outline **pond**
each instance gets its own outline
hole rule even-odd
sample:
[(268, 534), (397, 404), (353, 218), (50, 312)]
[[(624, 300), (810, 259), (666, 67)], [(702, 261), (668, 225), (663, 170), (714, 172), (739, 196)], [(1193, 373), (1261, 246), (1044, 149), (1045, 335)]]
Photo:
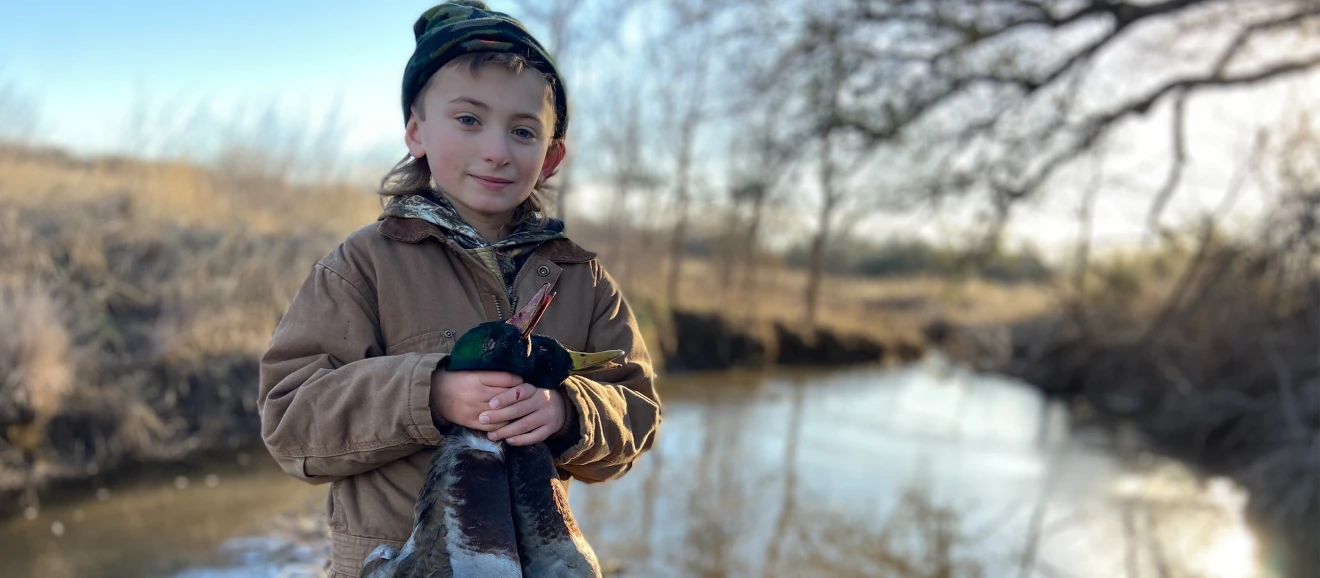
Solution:
[[(1199, 480), (1178, 463), (1148, 454), (1132, 432), (1076, 424), (1066, 407), (1025, 384), (998, 376), (973, 373), (932, 358), (906, 367), (821, 371), (735, 372), (664, 377), (660, 384), (666, 418), (656, 445), (624, 478), (600, 485), (573, 484), (570, 492), (574, 513), (605, 566), (618, 576), (754, 576), (1035, 577), (1194, 576), (1206, 578), (1267, 578), (1256, 562), (1256, 542), (1240, 515), (1246, 495), (1226, 479)], [(241, 455), (234, 461), (180, 472), (163, 470), (0, 523), (2, 576), (83, 577), (145, 577), (316, 576), (326, 553), (321, 537), (325, 488), (303, 484), (280, 472), (265, 455)]]

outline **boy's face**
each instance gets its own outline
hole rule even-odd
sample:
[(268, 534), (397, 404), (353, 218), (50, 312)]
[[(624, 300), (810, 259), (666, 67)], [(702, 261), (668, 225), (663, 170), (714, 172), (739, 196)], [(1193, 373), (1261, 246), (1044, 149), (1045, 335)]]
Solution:
[(473, 224), (505, 224), (516, 207), (528, 197), (538, 181), (551, 175), (565, 153), (562, 146), (550, 147), (555, 119), (547, 83), (537, 70), (528, 69), (516, 74), (499, 65), (484, 66), (473, 76), (467, 63), (452, 63), (440, 69), (419, 98), (407, 126), (405, 137), (411, 156), (426, 158), (436, 184), (464, 218)]

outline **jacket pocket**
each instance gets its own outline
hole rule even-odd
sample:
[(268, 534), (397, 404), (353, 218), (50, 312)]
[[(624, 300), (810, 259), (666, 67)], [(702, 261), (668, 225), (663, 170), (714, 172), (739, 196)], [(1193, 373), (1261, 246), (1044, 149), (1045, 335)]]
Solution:
[(453, 329), (442, 329), (435, 331), (430, 331), (401, 341), (390, 345), (386, 350), (386, 355), (396, 355), (408, 353), (450, 353), (457, 336)]

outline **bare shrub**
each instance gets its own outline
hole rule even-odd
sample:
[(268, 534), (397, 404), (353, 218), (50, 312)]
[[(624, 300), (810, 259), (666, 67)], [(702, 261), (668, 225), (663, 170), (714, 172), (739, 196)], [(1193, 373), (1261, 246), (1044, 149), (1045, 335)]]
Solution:
[(0, 440), (21, 451), (31, 451), (43, 442), (42, 429), (47, 421), (59, 411), (73, 384), (72, 347), (70, 336), (51, 297), (38, 287), (10, 282), (0, 282), (0, 373), (0, 425)]

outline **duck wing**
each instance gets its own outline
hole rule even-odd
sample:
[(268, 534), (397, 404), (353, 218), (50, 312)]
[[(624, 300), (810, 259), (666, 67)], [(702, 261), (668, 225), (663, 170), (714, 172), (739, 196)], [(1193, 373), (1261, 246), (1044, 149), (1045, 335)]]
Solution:
[(506, 446), (505, 463), (508, 473), (519, 555), (525, 576), (541, 578), (600, 578), (601, 574), (595, 553), (582, 535), (570, 509), (565, 486), (558, 476), (548, 447), (543, 442), (528, 446)]
[(449, 578), (453, 576), (477, 576), (497, 578), (522, 578), (522, 573), (510, 499), (508, 475), (504, 463), (504, 444), (490, 441), (481, 433), (459, 426), (444, 427), (442, 443), (432, 454), (415, 509), (415, 522), (412, 535), (399, 551), (383, 546), (372, 552), (364, 562), (360, 578)]

